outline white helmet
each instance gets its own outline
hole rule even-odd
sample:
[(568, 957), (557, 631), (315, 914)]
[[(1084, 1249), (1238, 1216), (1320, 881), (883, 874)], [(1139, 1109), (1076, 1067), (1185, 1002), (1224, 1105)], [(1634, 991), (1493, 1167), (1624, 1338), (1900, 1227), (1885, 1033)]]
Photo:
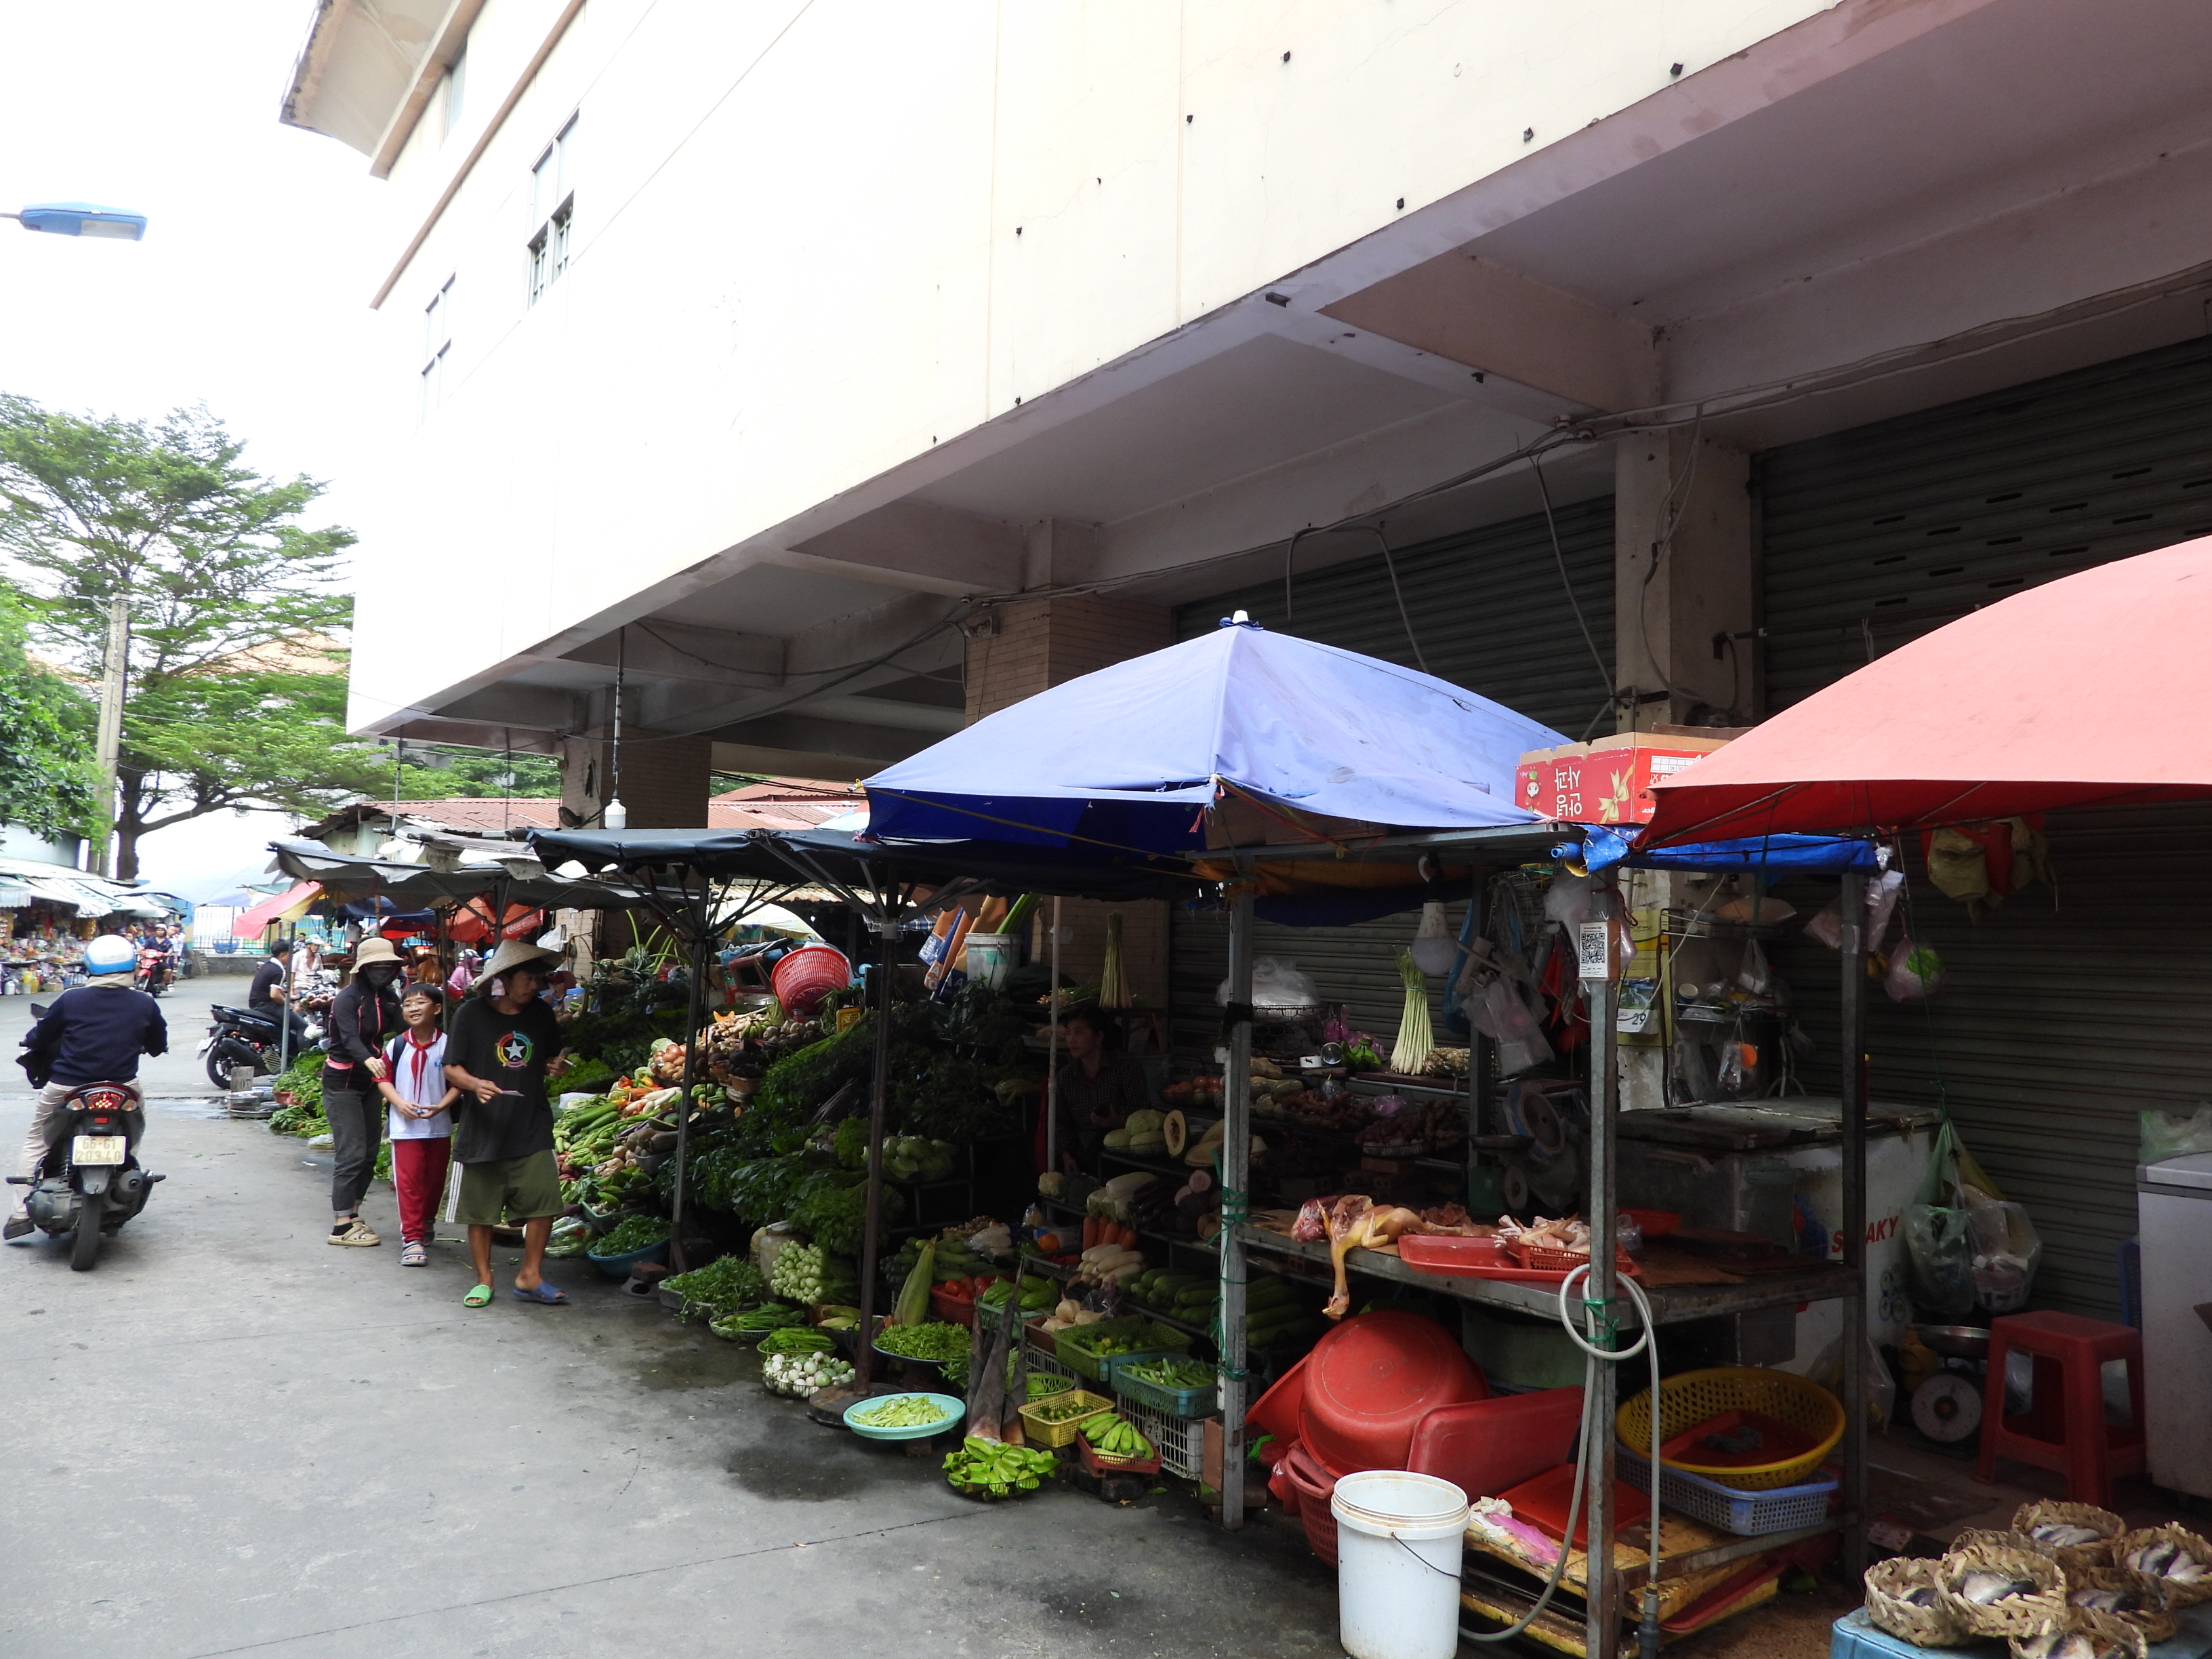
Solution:
[(96, 977), (130, 973), (135, 969), (138, 952), (136, 946), (120, 935), (106, 934), (94, 939), (86, 946), (84, 961), (87, 975)]

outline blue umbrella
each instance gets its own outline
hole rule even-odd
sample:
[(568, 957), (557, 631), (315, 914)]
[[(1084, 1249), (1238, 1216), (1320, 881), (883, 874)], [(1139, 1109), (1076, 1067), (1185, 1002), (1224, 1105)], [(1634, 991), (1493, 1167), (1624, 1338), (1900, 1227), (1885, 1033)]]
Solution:
[(1263, 816), (1319, 833), (1327, 824), (1370, 823), (1404, 830), (1476, 830), (1542, 822), (1514, 802), (1514, 774), (1522, 752), (1565, 744), (1564, 736), (1459, 686), (1388, 662), (1258, 627), (1238, 615), (1211, 634), (1079, 678), (997, 713), (866, 781), (872, 838), (905, 840), (982, 839), (1061, 847), (1077, 843), (1149, 853), (1188, 853), (1206, 846), (1205, 811), (1238, 797)]

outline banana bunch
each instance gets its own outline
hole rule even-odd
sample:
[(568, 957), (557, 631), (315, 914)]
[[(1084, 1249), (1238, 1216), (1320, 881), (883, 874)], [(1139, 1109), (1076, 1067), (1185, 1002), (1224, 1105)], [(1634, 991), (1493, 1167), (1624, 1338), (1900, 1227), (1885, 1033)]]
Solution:
[(1092, 1418), (1082, 1424), (1081, 1431), (1100, 1457), (1125, 1461), (1145, 1460), (1152, 1456), (1154, 1449), (1148, 1439), (1119, 1413), (1109, 1412)]

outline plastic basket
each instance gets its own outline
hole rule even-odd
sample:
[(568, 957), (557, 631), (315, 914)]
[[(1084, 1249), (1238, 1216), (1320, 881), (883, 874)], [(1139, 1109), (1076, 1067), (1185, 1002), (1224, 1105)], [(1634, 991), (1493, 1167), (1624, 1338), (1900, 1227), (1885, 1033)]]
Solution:
[[(1517, 1239), (1508, 1243), (1507, 1252), (1524, 1270), (1548, 1272), (1566, 1272), (1589, 1265), (1591, 1258), (1588, 1251), (1577, 1252), (1553, 1248), (1528, 1245)], [(1616, 1251), (1616, 1273), (1631, 1277), (1637, 1277), (1637, 1265), (1626, 1252)]]
[(1162, 1357), (1132, 1354), (1110, 1356), (1106, 1362), (1107, 1384), (1116, 1395), (1173, 1419), (1201, 1418), (1213, 1414), (1218, 1407), (1218, 1388), (1214, 1382), (1188, 1388), (1171, 1388), (1127, 1374), (1129, 1366)]
[(1121, 1406), (1121, 1414), (1152, 1442), (1159, 1455), (1162, 1471), (1192, 1481), (1202, 1477), (1205, 1419), (1173, 1417), (1136, 1404), (1124, 1398)]
[[(1669, 1440), (1705, 1421), (1735, 1410), (1753, 1410), (1803, 1431), (1815, 1442), (1807, 1451), (1778, 1462), (1736, 1467), (1696, 1465), (1668, 1458), (1667, 1468), (1699, 1475), (1737, 1491), (1770, 1491), (1802, 1483), (1828, 1457), (1842, 1437), (1845, 1419), (1841, 1404), (1820, 1385), (1784, 1370), (1749, 1367), (1724, 1367), (1688, 1371), (1663, 1380), (1659, 1387), (1662, 1440)], [(1621, 1405), (1616, 1415), (1615, 1431), (1624, 1447), (1650, 1446), (1651, 1399), (1648, 1388)]]
[[(1830, 1500), (1839, 1486), (1838, 1478), (1825, 1471), (1812, 1481), (1791, 1486), (1747, 1492), (1733, 1488), (1669, 1466), (1661, 1470), (1660, 1503), (1717, 1529), (1741, 1536), (1758, 1536), (1818, 1525), (1827, 1515)], [(1640, 1491), (1650, 1492), (1650, 1461), (1624, 1445), (1615, 1448), (1619, 1479)]]
[(1081, 1466), (1087, 1473), (1097, 1475), (1154, 1474), (1162, 1469), (1162, 1458), (1117, 1459), (1105, 1456), (1097, 1452), (1086, 1437), (1079, 1437), (1076, 1442)]
[(1060, 1362), (1050, 1350), (1030, 1346), (1026, 1352), (1026, 1368), (1032, 1375), (1048, 1376), (1063, 1382), (1067, 1389), (1075, 1389), (1081, 1381)]
[(1187, 1353), (1191, 1346), (1191, 1337), (1141, 1316), (1125, 1316), (1068, 1328), (1056, 1334), (1057, 1357), (1075, 1374), (1091, 1382), (1103, 1382), (1105, 1357), (1091, 1352), (1092, 1342), (1123, 1336), (1139, 1340), (1140, 1352), (1151, 1357), (1167, 1352)]
[[(1039, 1407), (1048, 1401), (1025, 1402), (1020, 1408), (1026, 1439), (1032, 1444), (1054, 1449), (1068, 1445), (1075, 1438), (1083, 1422), (1090, 1417), (1115, 1408), (1112, 1401), (1078, 1389), (1075, 1397), (1093, 1408), (1079, 1415), (1072, 1415), (1058, 1421), (1046, 1421), (1039, 1413)], [(1055, 1397), (1063, 1401), (1066, 1395)]]

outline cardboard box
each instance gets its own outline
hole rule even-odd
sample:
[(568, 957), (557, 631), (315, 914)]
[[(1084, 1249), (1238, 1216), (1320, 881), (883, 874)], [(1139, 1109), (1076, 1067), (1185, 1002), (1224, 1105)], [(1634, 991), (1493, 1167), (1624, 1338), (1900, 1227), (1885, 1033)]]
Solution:
[(1650, 789), (1657, 780), (1677, 774), (1703, 756), (1725, 745), (1726, 739), (1629, 732), (1579, 744), (1524, 754), (1516, 775), (1516, 803), (1559, 822), (1620, 825), (1649, 822), (1656, 805)]

